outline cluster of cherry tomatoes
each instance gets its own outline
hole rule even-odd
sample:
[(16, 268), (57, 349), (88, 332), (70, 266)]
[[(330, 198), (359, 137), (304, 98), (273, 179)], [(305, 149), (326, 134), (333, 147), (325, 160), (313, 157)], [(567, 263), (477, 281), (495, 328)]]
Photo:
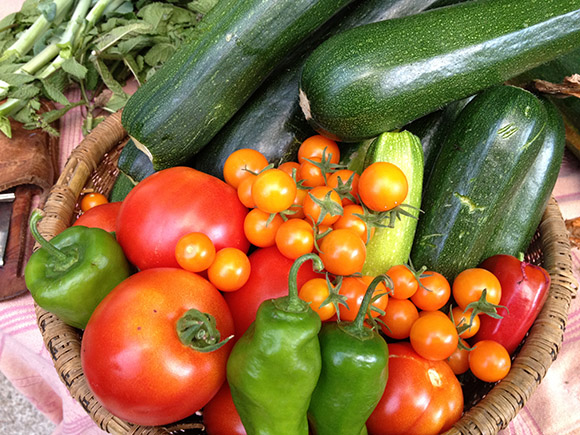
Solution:
[[(398, 265), (392, 267), (386, 274), (392, 279), (393, 287), (384, 314), (380, 316), (383, 334), (395, 339), (408, 339), (416, 352), (428, 360), (445, 360), (457, 376), (470, 370), (478, 378), (487, 382), (496, 382), (506, 376), (511, 366), (510, 355), (500, 343), (490, 340), (477, 341), (476, 335), (480, 325), (480, 315), (494, 315), (501, 298), (501, 284), (494, 274), (483, 268), (471, 268), (463, 271), (450, 283), (443, 275), (434, 271), (424, 271), (416, 272), (406, 265)], [(472, 347), (468, 344), (467, 339), (471, 339), (475, 342)], [(451, 300), (455, 305), (451, 309)], [(448, 315), (443, 311), (448, 308)]]
[[(374, 222), (380, 222), (382, 214), (388, 213), (403, 203), (408, 191), (407, 179), (402, 171), (392, 163), (380, 162), (369, 166), (361, 175), (340, 165), (340, 151), (337, 143), (319, 134), (304, 140), (298, 151), (298, 161), (286, 162), (275, 169), (259, 151), (251, 149), (241, 149), (234, 152), (225, 161), (223, 173), (224, 180), (237, 191), (238, 198), (249, 210), (244, 222), (244, 233), (250, 243), (259, 249), (274, 246), (287, 258), (294, 259), (314, 251), (321, 257), (329, 274), (340, 278), (337, 284), (323, 278), (311, 280), (300, 290), (300, 297), (312, 303), (312, 307), (325, 321), (338, 315), (343, 320), (353, 320), (371, 277), (353, 276), (360, 273), (366, 258), (366, 244), (374, 233)], [(250, 274), (250, 263), (245, 253), (235, 248), (226, 248), (216, 252), (209, 238), (201, 232), (184, 235), (176, 246), (176, 259), (182, 268), (194, 272), (207, 271), (208, 280), (222, 291), (235, 291), (243, 286)], [(386, 298), (376, 301), (373, 313), (378, 315), (386, 305)], [(387, 293), (383, 285), (376, 292)], [(349, 299), (348, 303), (337, 303)]]

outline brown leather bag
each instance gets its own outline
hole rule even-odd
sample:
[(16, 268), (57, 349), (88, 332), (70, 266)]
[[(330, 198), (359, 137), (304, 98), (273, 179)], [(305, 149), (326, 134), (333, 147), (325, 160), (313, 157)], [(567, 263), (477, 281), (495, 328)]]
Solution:
[[(12, 121), (12, 139), (7, 138), (4, 134), (0, 133), (0, 192), (14, 192), (15, 198), (12, 204), (12, 210), (3, 265), (0, 269), (0, 301), (17, 296), (27, 291), (24, 279), (24, 269), (33, 247), (34, 241), (29, 232), (28, 223), (32, 209), (43, 204), (50, 189), (58, 176), (58, 162), (59, 152), (58, 139), (39, 129), (33, 130), (24, 129), (22, 124)], [(52, 110), (52, 106), (46, 103), (44, 110)]]

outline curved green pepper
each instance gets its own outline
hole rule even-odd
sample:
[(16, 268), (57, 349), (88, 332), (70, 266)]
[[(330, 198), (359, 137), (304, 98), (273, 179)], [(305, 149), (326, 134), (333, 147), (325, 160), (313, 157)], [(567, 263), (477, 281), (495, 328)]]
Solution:
[(82, 226), (72, 226), (48, 241), (39, 233), (37, 225), (42, 216), (41, 210), (34, 210), (30, 220), (31, 233), (41, 247), (32, 254), (25, 268), (25, 282), (35, 302), (44, 309), (55, 314), (65, 323), (77, 328), (84, 329), (93, 311), (100, 302), (114, 287), (131, 274), (131, 268), (121, 247), (111, 233), (99, 228), (89, 228)]
[(376, 329), (365, 328), (364, 321), (377, 285), (386, 278), (379, 276), (374, 279), (367, 290), (354, 322), (328, 322), (323, 325), (319, 334), (322, 358), (322, 369), (318, 383), (312, 395), (308, 416), (313, 433), (317, 435), (357, 435), (366, 433), (365, 423), (383, 395), (388, 376), (388, 345)]
[(289, 273), (289, 296), (264, 301), (259, 307), (255, 320), (233, 348), (227, 363), (227, 377), (235, 405), (248, 434), (291, 435), (308, 434), (307, 411), (312, 393), (317, 383), (321, 368), (321, 358), (318, 336), (321, 326), (320, 316), (310, 308), (309, 304), (299, 298), (296, 280), (298, 269), (306, 260), (313, 260), (316, 270), (322, 270), (323, 264), (319, 257), (314, 254), (306, 254), (296, 260)]

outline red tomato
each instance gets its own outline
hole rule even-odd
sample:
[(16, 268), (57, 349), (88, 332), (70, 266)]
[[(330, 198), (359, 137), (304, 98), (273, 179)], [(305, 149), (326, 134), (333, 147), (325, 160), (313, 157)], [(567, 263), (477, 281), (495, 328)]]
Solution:
[(367, 427), (369, 435), (408, 435), (438, 434), (450, 428), (461, 416), (463, 409), (463, 393), (458, 380), (445, 361), (430, 361), (423, 358), (415, 352), (409, 343), (389, 343), (389, 378), (383, 397), (367, 421)]
[(127, 195), (119, 212), (116, 229), (116, 236), (129, 260), (141, 270), (156, 267), (179, 267), (175, 257), (175, 248), (179, 239), (186, 234), (193, 232), (203, 232), (212, 240), (217, 250), (227, 247), (234, 247), (246, 252), (250, 245), (244, 234), (244, 220), (248, 210), (238, 199), (236, 190), (217, 178), (191, 168), (183, 167), (173, 167), (153, 174), (142, 181)]
[(82, 368), (89, 386), (101, 404), (114, 415), (133, 423), (141, 425), (163, 425), (185, 418), (205, 406), (220, 388), (226, 378), (226, 362), (232, 347), (231, 341), (215, 351), (201, 352), (183, 344), (177, 334), (176, 323), (188, 310), (195, 309), (214, 316), (221, 340), (234, 333), (233, 320), (227, 304), (217, 289), (197, 274), (174, 268), (159, 268), (138, 272), (119, 284), (101, 303), (94, 312), (84, 332), (81, 348), (81, 358)]
[(73, 226), (84, 226), (94, 228), (100, 228), (110, 232), (114, 232), (116, 227), (116, 222), (118, 214), (122, 204), (122, 202), (114, 202), (110, 203), (104, 203), (91, 208), (85, 212), (74, 222)]
[[(260, 304), (265, 300), (288, 295), (288, 275), (294, 260), (287, 258), (275, 247), (270, 247), (256, 250), (249, 255), (251, 270), (250, 277), (244, 286), (236, 291), (223, 294), (233, 315), (237, 339), (241, 336), (255, 319), (256, 312)], [(297, 281), (299, 289), (307, 280), (322, 276), (312, 270), (312, 262), (308, 261), (300, 267)]]
[(236, 408), (233, 402), (229, 385), (226, 380), (218, 392), (203, 409), (203, 421), (208, 435), (247, 435)]

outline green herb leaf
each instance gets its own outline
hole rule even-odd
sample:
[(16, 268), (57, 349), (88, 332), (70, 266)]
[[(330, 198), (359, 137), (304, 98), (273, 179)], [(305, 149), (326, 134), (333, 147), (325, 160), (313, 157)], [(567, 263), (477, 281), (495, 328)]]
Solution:
[(10, 91), (8, 95), (12, 98), (23, 100), (27, 100), (35, 97), (40, 93), (40, 89), (36, 86), (32, 84), (27, 84), (19, 87)]
[(7, 117), (3, 116), (0, 116), (0, 131), (4, 134), (9, 138), (12, 138), (11, 127), (10, 121)]
[(61, 66), (64, 71), (72, 76), (77, 79), (81, 80), (85, 78), (87, 73), (87, 68), (80, 64), (74, 57), (70, 57), (63, 62)]
[(56, 102), (64, 105), (68, 105), (69, 101), (61, 90), (56, 86), (48, 80), (43, 80), (42, 83), (43, 89), (48, 98)]

